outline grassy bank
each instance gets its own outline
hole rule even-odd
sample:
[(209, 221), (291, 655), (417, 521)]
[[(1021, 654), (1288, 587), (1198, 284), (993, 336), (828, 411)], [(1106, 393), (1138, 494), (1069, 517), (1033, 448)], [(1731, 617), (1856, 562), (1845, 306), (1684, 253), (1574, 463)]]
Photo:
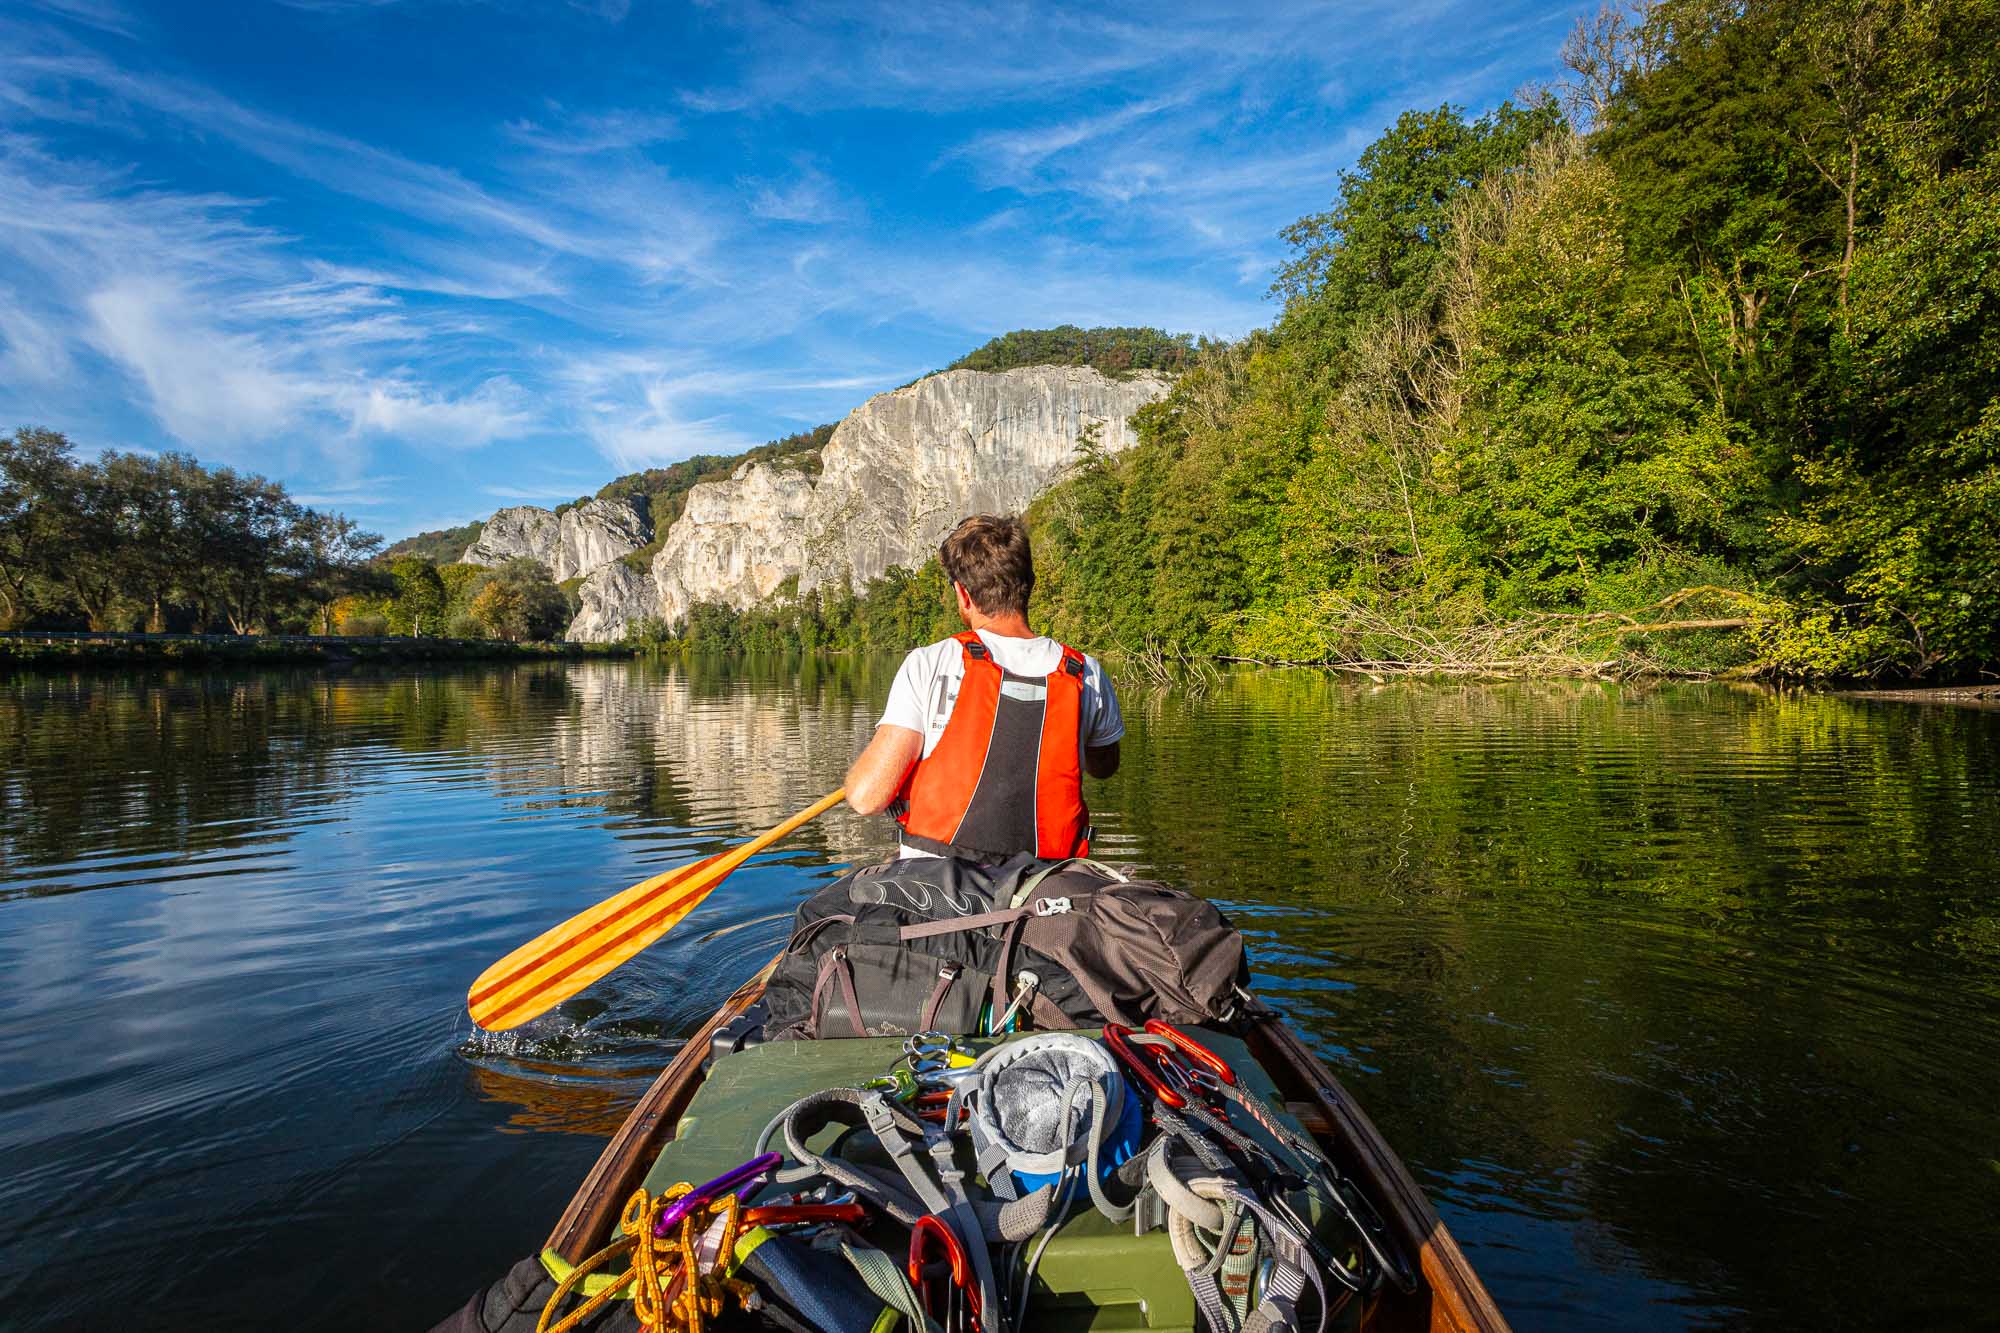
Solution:
[(15, 666), (65, 668), (81, 665), (178, 665), (347, 664), (363, 662), (407, 662), (629, 657), (633, 650), (625, 645), (558, 642), (523, 643), (497, 640), (387, 637), (169, 635), (20, 632), (0, 634), (0, 662)]

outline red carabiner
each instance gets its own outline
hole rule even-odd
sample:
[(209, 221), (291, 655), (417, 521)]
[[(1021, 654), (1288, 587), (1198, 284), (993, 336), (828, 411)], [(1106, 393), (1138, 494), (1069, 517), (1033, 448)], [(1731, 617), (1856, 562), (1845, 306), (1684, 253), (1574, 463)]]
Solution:
[(1180, 1110), (1188, 1104), (1185, 1097), (1162, 1079), (1152, 1066), (1127, 1040), (1133, 1035), (1131, 1029), (1119, 1024), (1107, 1023), (1102, 1027), (1102, 1040), (1115, 1057), (1125, 1064), (1153, 1096), (1173, 1110)]
[(866, 1209), (859, 1201), (833, 1204), (779, 1204), (758, 1206), (742, 1210), (741, 1225), (745, 1227), (781, 1225), (803, 1223), (840, 1222), (858, 1225), (866, 1220)]
[(907, 1271), (910, 1279), (926, 1312), (936, 1319), (938, 1310), (943, 1309), (947, 1314), (938, 1320), (948, 1333), (957, 1333), (950, 1319), (948, 1301), (942, 1306), (934, 1299), (935, 1279), (923, 1271), (932, 1259), (927, 1238), (934, 1238), (948, 1261), (950, 1282), (963, 1294), (971, 1328), (978, 1331), (982, 1326), (982, 1311), (978, 1285), (971, 1280), (969, 1259), (962, 1243), (949, 1224), (936, 1215), (924, 1215), (912, 1229)]
[(1146, 1033), (1163, 1038), (1179, 1052), (1207, 1070), (1224, 1085), (1236, 1086), (1237, 1078), (1230, 1066), (1206, 1046), (1161, 1019), (1153, 1018), (1146, 1021), (1143, 1028)]

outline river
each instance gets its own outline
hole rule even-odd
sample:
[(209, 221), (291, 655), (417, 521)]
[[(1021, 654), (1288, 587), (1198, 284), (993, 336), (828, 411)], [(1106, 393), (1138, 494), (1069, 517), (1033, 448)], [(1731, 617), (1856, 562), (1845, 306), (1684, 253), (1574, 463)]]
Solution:
[[(1126, 681), (1124, 770), (1091, 791), (1102, 857), (1216, 899), (1250, 938), (1257, 986), (1332, 1064), (1406, 1158), (1519, 1329), (1957, 1327), (1990, 1321), (2000, 1212), (2000, 713), (1708, 685), (1372, 685), (1305, 672), (1243, 672), (1169, 692)], [(0, 1326), (23, 1329), (423, 1329), (540, 1242), (599, 1147), (678, 1041), (783, 940), (791, 906), (846, 865), (890, 846), (883, 825), (838, 811), (750, 865), (651, 952), (519, 1035), (483, 1039), (462, 1015), (470, 978), (520, 941), (634, 880), (741, 840), (835, 786), (886, 693), (894, 661), (552, 664), (403, 672), (0, 676)]]

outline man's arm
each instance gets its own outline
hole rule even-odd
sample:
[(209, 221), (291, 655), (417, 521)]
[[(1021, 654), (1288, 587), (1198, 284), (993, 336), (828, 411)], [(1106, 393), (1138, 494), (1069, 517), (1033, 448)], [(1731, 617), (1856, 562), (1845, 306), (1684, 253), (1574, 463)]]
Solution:
[(846, 777), (846, 801), (858, 814), (869, 815), (880, 813), (891, 804), (911, 768), (921, 756), (923, 741), (922, 733), (897, 725), (885, 723), (877, 727), (871, 740), (851, 766)]
[(1083, 767), (1088, 776), (1099, 779), (1109, 778), (1118, 770), (1120, 763), (1120, 743), (1115, 741), (1107, 745), (1085, 747), (1083, 757)]

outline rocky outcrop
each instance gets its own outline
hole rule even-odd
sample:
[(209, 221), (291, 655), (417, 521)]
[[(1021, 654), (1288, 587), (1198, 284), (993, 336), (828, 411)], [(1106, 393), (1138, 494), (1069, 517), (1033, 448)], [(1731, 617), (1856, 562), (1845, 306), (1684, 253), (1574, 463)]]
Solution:
[(564, 635), (571, 641), (602, 642), (614, 641), (624, 637), (627, 627), (649, 617), (662, 617), (660, 595), (654, 580), (649, 574), (622, 560), (615, 560), (597, 568), (585, 578), (579, 589), (581, 608)]
[(499, 510), (485, 525), (478, 536), (461, 557), (462, 563), (486, 566), (498, 565), (515, 558), (530, 557), (547, 563), (557, 543), (560, 527), (559, 519), (552, 511), (534, 506), (516, 506)]
[(812, 481), (803, 471), (760, 464), (744, 464), (725, 482), (707, 483), (691, 488), (684, 513), (673, 525), (651, 567), (661, 614), (670, 623), (683, 617), (694, 601), (720, 601), (744, 608), (771, 596), (786, 579), (805, 569), (808, 517), (816, 492)]
[[(728, 480), (695, 486), (652, 565), (657, 607), (643, 612), (675, 622), (697, 601), (715, 601), (746, 608), (769, 598), (795, 575), (801, 591), (846, 579), (857, 590), (895, 566), (922, 566), (951, 527), (970, 512), (1020, 513), (1077, 461), (1079, 439), (1089, 436), (1111, 453), (1137, 442), (1129, 419), (1171, 387), (1167, 377), (1145, 372), (1120, 381), (1083, 367), (1032, 367), (996, 373), (966, 370), (945, 372), (869, 400), (840, 423), (823, 453), (818, 481), (793, 468), (746, 463)], [(570, 636), (615, 640), (625, 632), (608, 585), (601, 611), (580, 614)], [(639, 607), (644, 599), (621, 581), (617, 598)]]
[(517, 506), (498, 511), (461, 558), (465, 563), (491, 566), (524, 556), (542, 561), (557, 582), (584, 576), (651, 542), (653, 530), (643, 499), (623, 498), (588, 502), (557, 513), (532, 506)]
[(1077, 461), (1079, 437), (1092, 433), (1106, 451), (1115, 452), (1137, 442), (1129, 420), (1138, 409), (1166, 395), (1169, 378), (1149, 373), (1118, 381), (1086, 367), (1031, 367), (996, 373), (964, 370), (941, 373), (870, 400), (839, 425), (823, 454), (823, 469), (806, 527), (810, 558), (801, 573), (801, 589), (847, 577), (857, 589), (896, 566), (920, 567), (954, 525), (968, 513), (1020, 513)]

